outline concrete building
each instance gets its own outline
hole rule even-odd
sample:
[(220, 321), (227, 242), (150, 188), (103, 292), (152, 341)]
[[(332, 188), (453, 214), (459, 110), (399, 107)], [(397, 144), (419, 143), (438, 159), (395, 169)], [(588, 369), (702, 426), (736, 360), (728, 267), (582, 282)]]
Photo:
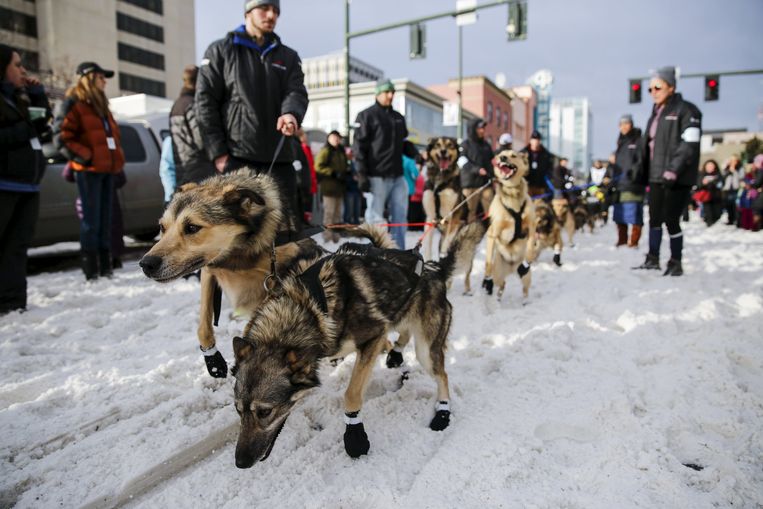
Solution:
[[(443, 127), (443, 98), (421, 86), (406, 79), (393, 79), (396, 91), (392, 108), (404, 114), (409, 132), (409, 140), (415, 144), (422, 146), (426, 144), (431, 136), (456, 136), (456, 127)], [(345, 133), (344, 118), (344, 88), (340, 85), (330, 87), (316, 88), (309, 90), (310, 101), (307, 113), (303, 121), (303, 126), (306, 130), (317, 129), (327, 133), (334, 129)], [(375, 103), (375, 80), (361, 83), (351, 83), (350, 88), (350, 121), (353, 122), (359, 112)], [(465, 118), (473, 118), (475, 115), (468, 113)]]
[(73, 82), (75, 68), (81, 61), (95, 61), (105, 68), (115, 70), (116, 75), (107, 88), (107, 94), (111, 97), (134, 93), (144, 93), (155, 96), (175, 98), (180, 90), (183, 67), (195, 62), (195, 0), (0, 0), (0, 41), (23, 50), (25, 63), (41, 75), (55, 96)]
[[(470, 111), (471, 116), (477, 116), (482, 118), (487, 122), (485, 137), (491, 147), (496, 147), (501, 134), (505, 132), (511, 132), (513, 110), (512, 105), (512, 98), (507, 91), (500, 88), (489, 79), (484, 76), (474, 76), (462, 78), (462, 103), (465, 114)], [(457, 102), (458, 79), (450, 79), (447, 84), (433, 85), (426, 88), (452, 102)]]
[(511, 120), (509, 132), (513, 135), (513, 148), (519, 150), (529, 144), (530, 137), (535, 127), (534, 122), (538, 98), (537, 94), (533, 87), (529, 85), (525, 85), (507, 89), (507, 93), (512, 97), (511, 106), (511, 113), (510, 118)]
[(550, 105), (549, 140), (547, 147), (550, 151), (559, 157), (565, 157), (569, 159), (569, 165), (573, 170), (576, 177), (583, 178), (587, 177), (592, 163), (592, 151), (593, 143), (592, 139), (593, 123), (591, 105), (588, 98), (568, 98), (553, 100)]
[[(334, 53), (332, 54), (303, 59), (302, 68), (305, 75), (305, 85), (309, 90), (344, 85), (345, 58), (343, 53)], [(383, 71), (361, 60), (350, 56), (350, 84), (381, 80), (384, 76)]]

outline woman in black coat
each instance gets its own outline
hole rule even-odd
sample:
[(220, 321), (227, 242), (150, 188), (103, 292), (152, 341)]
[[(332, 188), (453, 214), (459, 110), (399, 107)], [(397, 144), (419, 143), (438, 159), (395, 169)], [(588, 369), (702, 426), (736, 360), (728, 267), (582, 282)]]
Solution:
[(715, 160), (711, 159), (705, 162), (699, 176), (695, 198), (699, 196), (704, 199), (701, 202), (703, 218), (708, 227), (717, 222), (721, 215), (723, 210), (723, 202), (722, 191), (723, 181), (718, 164)]
[(41, 145), (43, 138), (49, 136), (48, 121), (51, 117), (50, 108), (44, 89), (38, 80), (28, 76), (22, 64), (19, 52), (5, 45), (0, 45), (0, 144), (0, 314), (26, 308), (27, 300), (26, 264), (28, 247), (31, 242), (39, 210), (39, 184), (46, 166)]

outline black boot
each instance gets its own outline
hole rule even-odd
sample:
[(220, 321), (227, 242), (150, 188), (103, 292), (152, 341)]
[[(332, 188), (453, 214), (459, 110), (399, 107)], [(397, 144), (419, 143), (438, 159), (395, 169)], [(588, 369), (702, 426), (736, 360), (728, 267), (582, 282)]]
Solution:
[(110, 277), (113, 275), (112, 266), (112, 261), (111, 252), (107, 250), (99, 250), (98, 255), (99, 275), (102, 277)]
[(655, 255), (648, 253), (645, 260), (641, 265), (636, 267), (631, 267), (634, 269), (657, 270), (660, 270), (659, 257)]
[(123, 262), (122, 262), (120, 257), (118, 256), (113, 256), (112, 259), (112, 269), (119, 269), (123, 268)]
[(87, 280), (93, 280), (97, 279), (98, 275), (98, 256), (97, 252), (93, 251), (81, 251), (81, 263), (83, 271)]
[(676, 260), (672, 258), (667, 262), (667, 267), (663, 275), (664, 276), (682, 276), (683, 274), (681, 260)]

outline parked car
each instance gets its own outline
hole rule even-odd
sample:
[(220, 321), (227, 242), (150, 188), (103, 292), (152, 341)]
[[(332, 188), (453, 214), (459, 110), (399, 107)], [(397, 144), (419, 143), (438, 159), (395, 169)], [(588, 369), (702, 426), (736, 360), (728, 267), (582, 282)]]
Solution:
[[(164, 193), (159, 175), (160, 144), (148, 121), (142, 120), (120, 120), (121, 141), (126, 160), (124, 171), (127, 179), (126, 185), (117, 191), (121, 202), (125, 234), (139, 240), (150, 241), (158, 234), (158, 220), (163, 212)], [(48, 160), (46, 172), (41, 182), (39, 217), (36, 226), (32, 246), (40, 246), (60, 242), (79, 240), (79, 221), (76, 213), (75, 202), (78, 196), (77, 185), (63, 180), (62, 171), (66, 161), (51, 144), (43, 147)]]

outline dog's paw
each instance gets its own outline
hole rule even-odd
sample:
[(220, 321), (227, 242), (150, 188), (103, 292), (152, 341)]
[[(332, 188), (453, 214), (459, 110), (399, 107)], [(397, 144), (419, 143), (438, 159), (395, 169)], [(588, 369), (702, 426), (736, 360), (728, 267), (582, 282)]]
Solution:
[(520, 278), (524, 277), (530, 270), (530, 266), (523, 263), (524, 264), (520, 264), (517, 268), (517, 272)]
[(386, 364), (387, 368), (395, 368), (400, 367), (403, 363), (404, 359), (402, 353), (397, 351), (393, 349), (388, 352), (386, 360)]
[(492, 279), (490, 278), (484, 278), (482, 284), (482, 289), (483, 287), (488, 295), (492, 295), (493, 291), (494, 284)]
[(473, 291), (469, 290), (464, 290), (462, 294), (464, 296), (473, 296)]
[(370, 444), (362, 422), (357, 424), (347, 424), (345, 433), (344, 434), (344, 444), (347, 454), (352, 458), (357, 458), (368, 453), (370, 448)]
[(562, 265), (561, 259), (561, 255), (559, 254), (555, 254), (553, 258), (553, 262), (558, 266), (561, 267)]
[(208, 373), (215, 378), (226, 378), (228, 369), (227, 364), (221, 353), (217, 350), (213, 355), (209, 356), (205, 355), (204, 358)]
[(449, 426), (450, 422), (450, 410), (438, 410), (433, 418), (430, 423), (430, 429), (434, 431), (441, 431), (445, 429)]

